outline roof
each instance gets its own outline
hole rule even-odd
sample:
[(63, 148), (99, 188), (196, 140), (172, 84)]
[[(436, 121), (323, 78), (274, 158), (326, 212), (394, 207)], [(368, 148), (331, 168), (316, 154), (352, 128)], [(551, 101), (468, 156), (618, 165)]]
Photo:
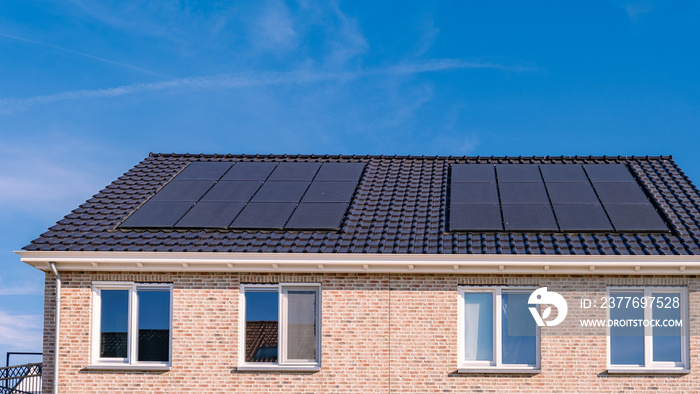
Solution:
[[(381, 253), (404, 254), (531, 254), (564, 255), (700, 255), (700, 196), (697, 189), (670, 156), (607, 156), (481, 157), (261, 155), (150, 154), (147, 158), (65, 217), (23, 249), (30, 251), (218, 252), (273, 253)], [(625, 233), (605, 232), (469, 232), (449, 231), (447, 220), (449, 169), (452, 164), (625, 164), (636, 178), (672, 232)], [(164, 185), (193, 161), (248, 161), (333, 163), (340, 162), (365, 163), (365, 169), (340, 230), (281, 230), (275, 231), (228, 229), (125, 229), (118, 226)]]

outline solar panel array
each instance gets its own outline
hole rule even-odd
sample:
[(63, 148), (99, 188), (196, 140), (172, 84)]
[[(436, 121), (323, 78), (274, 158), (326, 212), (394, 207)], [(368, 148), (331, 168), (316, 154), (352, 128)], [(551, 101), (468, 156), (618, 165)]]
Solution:
[(250, 162), (192, 162), (122, 223), (120, 228), (162, 228), (247, 229), (338, 230), (347, 211), (364, 169), (364, 163)]
[(453, 231), (579, 232), (666, 232), (670, 231), (636, 180), (625, 165), (621, 164), (453, 164), (451, 169), (449, 227)]

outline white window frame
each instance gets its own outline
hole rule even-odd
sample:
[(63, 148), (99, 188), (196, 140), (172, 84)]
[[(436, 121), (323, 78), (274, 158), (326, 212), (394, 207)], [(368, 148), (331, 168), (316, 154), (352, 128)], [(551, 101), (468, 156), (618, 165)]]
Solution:
[[(540, 327), (536, 325), (536, 361), (535, 365), (525, 364), (502, 364), (502, 294), (507, 293), (531, 294), (538, 287), (508, 286), (459, 286), (458, 291), (459, 295), (458, 312), (459, 325), (458, 332), (458, 373), (540, 373)], [(492, 293), (493, 299), (493, 311), (492, 315), (493, 331), (493, 361), (479, 361), (465, 360), (465, 297), (465, 293), (488, 293)]]
[[(169, 283), (148, 283), (105, 281), (93, 281), (92, 286), (92, 326), (91, 363), (87, 368), (92, 369), (110, 369), (169, 370), (172, 363), (172, 335), (173, 313), (173, 285)], [(170, 296), (169, 349), (168, 362), (153, 361), (137, 361), (138, 349), (138, 302), (137, 291), (142, 289), (159, 290), (167, 290)], [(101, 329), (101, 290), (128, 290), (128, 313), (127, 358), (108, 358), (100, 357)]]
[[(608, 373), (620, 373), (624, 374), (645, 373), (690, 373), (689, 360), (689, 321), (688, 317), (689, 309), (687, 287), (647, 286), (638, 286), (632, 287), (619, 286), (606, 288), (606, 296), (611, 298), (611, 293), (620, 292), (643, 292), (642, 297), (651, 297), (653, 293), (678, 293), (680, 296), (680, 318), (683, 323), (680, 336), (681, 342), (681, 363), (653, 361), (653, 327), (644, 327), (644, 365), (628, 364), (611, 364), (611, 337), (610, 335), (611, 327), (607, 327), (607, 357)], [(649, 304), (644, 310), (644, 320), (652, 320), (653, 305)], [(607, 308), (606, 314), (606, 318), (610, 320), (610, 308)]]
[[(312, 372), (320, 370), (321, 360), (321, 293), (321, 283), (280, 283), (278, 284), (241, 284), (240, 289), (239, 312), (240, 316), (239, 323), (239, 363), (237, 369), (241, 371), (263, 371), (267, 370), (284, 371), (307, 371)], [(246, 362), (245, 357), (246, 346), (245, 342), (246, 338), (246, 302), (245, 295), (246, 291), (277, 291), (278, 298), (278, 362)], [(289, 290), (313, 290), (317, 293), (316, 314), (316, 360), (291, 360), (287, 358), (287, 333), (286, 329), (288, 320), (287, 305), (287, 294)]]

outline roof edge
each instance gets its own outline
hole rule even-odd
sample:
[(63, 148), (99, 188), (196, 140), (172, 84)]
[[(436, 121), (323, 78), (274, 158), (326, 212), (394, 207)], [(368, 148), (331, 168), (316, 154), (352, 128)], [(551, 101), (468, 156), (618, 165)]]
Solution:
[(689, 255), (653, 256), (617, 255), (613, 256), (593, 255), (490, 255), (458, 254), (453, 255), (409, 254), (337, 254), (178, 252), (150, 252), (16, 251), (23, 262), (48, 273), (50, 263), (54, 263), (59, 271), (110, 271), (143, 272), (291, 272), (319, 274), (328, 273), (389, 273), (434, 274), (440, 273), (463, 274), (615, 275), (664, 275), (683, 276), (700, 274), (700, 256)]

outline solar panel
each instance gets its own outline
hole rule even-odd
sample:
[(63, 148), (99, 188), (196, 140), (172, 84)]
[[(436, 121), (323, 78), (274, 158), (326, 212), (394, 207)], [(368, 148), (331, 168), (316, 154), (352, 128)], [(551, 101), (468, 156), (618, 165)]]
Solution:
[(495, 183), (457, 183), (453, 182), (451, 185), (450, 200), (452, 204), (483, 204), (498, 205), (499, 203), (498, 191)]
[(627, 231), (634, 231), (649, 232), (653, 231), (670, 232), (664, 221), (650, 204), (605, 204), (605, 208), (609, 216), (616, 231), (620, 232)]
[(260, 188), (251, 200), (253, 202), (289, 202), (298, 203), (304, 194), (310, 183), (301, 181), (266, 181)]
[(277, 165), (277, 163), (269, 162), (239, 162), (234, 164), (232, 168), (220, 179), (223, 180), (246, 180), (263, 181), (267, 179)]
[(318, 229), (335, 230), (339, 229), (346, 212), (348, 208), (348, 204), (344, 203), (307, 203), (301, 202), (292, 215), (285, 227), (287, 229), (297, 229), (301, 230), (308, 229)]
[(228, 162), (191, 162), (187, 167), (174, 178), (174, 180), (218, 180), (225, 172), (231, 168), (232, 163)]
[(635, 182), (635, 178), (631, 174), (626, 166), (622, 164), (586, 164), (584, 167), (589, 177), (592, 182)]
[(451, 167), (451, 182), (481, 182), (494, 183), (496, 182), (494, 166), (491, 164), (453, 164)]
[(536, 183), (503, 183), (499, 184), (500, 196), (502, 204), (541, 204), (550, 205), (549, 200), (543, 183)]
[(349, 203), (355, 191), (357, 183), (355, 182), (327, 182), (314, 180), (304, 195), (302, 202), (340, 202)]
[(543, 177), (546, 183), (553, 182), (589, 182), (586, 174), (580, 164), (541, 164), (540, 169)]
[(238, 228), (243, 229), (247, 228), (254, 229), (282, 229), (296, 207), (296, 203), (268, 203), (250, 202), (241, 212), (230, 226), (230, 228)]
[(204, 195), (201, 201), (229, 201), (248, 202), (263, 183), (262, 181), (219, 181)]
[(315, 177), (315, 181), (352, 181), (357, 182), (360, 178), (364, 169), (364, 163), (323, 163)]
[(500, 209), (498, 205), (453, 204), (450, 206), (449, 221), (449, 226), (451, 231), (502, 231), (503, 227)]
[(151, 201), (189, 201), (194, 202), (198, 200), (214, 185), (215, 181), (213, 180), (173, 180), (168, 183), (152, 197)]
[(593, 185), (601, 201), (605, 204), (651, 204), (637, 183), (611, 182), (602, 182), (600, 183), (594, 183)]
[(180, 219), (174, 227), (178, 228), (228, 228), (231, 223), (243, 208), (246, 204), (239, 202), (210, 202), (200, 201), (181, 219)]
[(598, 204), (555, 205), (553, 207), (559, 227), (561, 231), (612, 231), (613, 228), (602, 206)]
[(134, 228), (173, 227), (178, 220), (192, 207), (193, 202), (181, 201), (151, 201), (147, 202), (129, 216), (119, 227)]
[(547, 205), (526, 205), (522, 204), (516, 205), (507, 205), (503, 204), (502, 209), (505, 231), (557, 231), (558, 229), (551, 206)]
[(322, 164), (318, 163), (310, 163), (284, 162), (278, 164), (278, 165), (269, 177), (269, 180), (288, 181), (311, 181)]
[(600, 203), (593, 188), (589, 182), (583, 183), (557, 183), (547, 182), (546, 187), (550, 197), (552, 204), (598, 204)]
[(532, 164), (496, 164), (496, 170), (499, 184), (507, 182), (542, 182), (542, 177), (541, 177), (538, 165)]

